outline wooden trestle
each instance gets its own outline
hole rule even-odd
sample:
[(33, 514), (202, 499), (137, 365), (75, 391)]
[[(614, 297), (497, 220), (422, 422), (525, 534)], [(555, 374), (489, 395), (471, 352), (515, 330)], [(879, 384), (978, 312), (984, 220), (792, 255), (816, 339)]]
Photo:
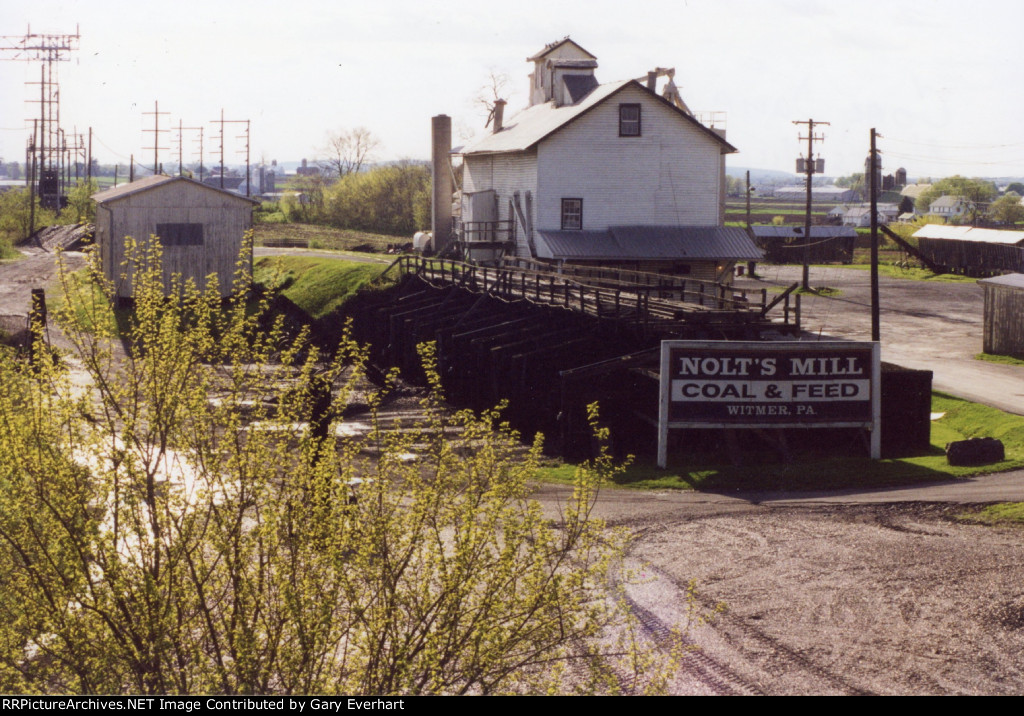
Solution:
[[(378, 364), (398, 366), (407, 380), (423, 379), (416, 345), (434, 340), (447, 399), (456, 406), (483, 410), (507, 400), (506, 417), (523, 434), (546, 433), (550, 450), (572, 457), (588, 454), (591, 443), (585, 408), (590, 402), (599, 401), (602, 421), (609, 424), (624, 450), (644, 450), (656, 434), (648, 423), (657, 413), (657, 357), (660, 340), (672, 338), (715, 339), (759, 339), (765, 331), (799, 330), (799, 296), (792, 307), (788, 292), (782, 301), (770, 302), (763, 291), (755, 302), (742, 291), (679, 277), (588, 269), (556, 272), (536, 266), (486, 267), (439, 259), (401, 257), (387, 272), (398, 271), (402, 278), (385, 303), (363, 309), (357, 319), (358, 336), (372, 345)], [(767, 312), (780, 303), (783, 322), (770, 322)]]

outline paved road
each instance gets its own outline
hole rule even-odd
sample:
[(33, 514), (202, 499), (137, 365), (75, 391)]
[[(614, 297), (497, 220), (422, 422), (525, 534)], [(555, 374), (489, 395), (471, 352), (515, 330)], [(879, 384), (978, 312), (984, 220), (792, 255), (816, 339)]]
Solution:
[[(982, 350), (983, 320), (983, 292), (976, 283), (946, 283), (904, 280), (882, 276), (880, 282), (882, 360), (913, 368), (931, 370), (934, 374), (933, 386), (936, 390), (1024, 415), (1024, 367), (998, 364), (974, 359)], [(871, 340), (870, 277), (867, 271), (834, 267), (812, 267), (811, 286), (839, 289), (838, 297), (802, 296), (803, 340), (835, 338), (854, 340)], [(737, 279), (737, 287), (757, 289), (770, 285), (788, 285), (800, 280), (800, 266), (759, 266), (763, 280)]]

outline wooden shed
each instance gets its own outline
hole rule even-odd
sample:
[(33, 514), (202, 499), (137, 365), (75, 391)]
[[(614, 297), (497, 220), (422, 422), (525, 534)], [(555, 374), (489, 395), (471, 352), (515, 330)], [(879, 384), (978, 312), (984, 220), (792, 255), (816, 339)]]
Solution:
[(999, 230), (939, 224), (929, 224), (922, 227), (912, 235), (917, 239), (920, 251), (930, 258), (932, 262), (955, 272), (973, 276), (977, 276), (1024, 271), (1024, 231), (1014, 230)]
[[(172, 276), (179, 273), (184, 280), (192, 279), (200, 288), (205, 287), (209, 274), (217, 273), (221, 296), (230, 294), (245, 232), (251, 228), (254, 200), (182, 177), (155, 175), (101, 192), (92, 197), (97, 203), (95, 240), (99, 249), (104, 275), (114, 283), (119, 299), (133, 296), (132, 267), (126, 261), (126, 236), (141, 244), (154, 236), (159, 237), (163, 250), (163, 270), (165, 287), (169, 285)], [(243, 258), (251, 263), (251, 254)]]
[(806, 259), (813, 263), (848, 263), (852, 262), (857, 233), (852, 227), (812, 226), (809, 243), (804, 238), (804, 227), (786, 226), (753, 225), (750, 228), (757, 246), (766, 252), (766, 261), (783, 264), (800, 264)]
[(983, 351), (989, 354), (1006, 355), (1024, 359), (1024, 274), (1017, 273), (985, 279), (978, 281), (984, 291), (984, 320)]

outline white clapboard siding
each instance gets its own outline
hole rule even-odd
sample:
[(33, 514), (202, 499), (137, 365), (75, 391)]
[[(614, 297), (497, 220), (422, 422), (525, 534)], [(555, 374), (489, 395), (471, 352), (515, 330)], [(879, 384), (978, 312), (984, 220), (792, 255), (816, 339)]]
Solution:
[[(628, 87), (540, 142), (536, 199), (537, 229), (560, 229), (562, 198), (583, 198), (583, 229), (603, 229), (615, 225), (712, 226), (720, 224), (720, 194), (722, 164), (719, 142), (675, 111), (639, 87)], [(641, 107), (641, 137), (619, 137), (619, 103), (639, 103)]]
[[(533, 215), (530, 219), (536, 227), (537, 156), (536, 149), (527, 152), (476, 156), (466, 157), (463, 190), (468, 193), (492, 189), (497, 193), (498, 220), (504, 220), (516, 218), (509, 215), (509, 203), (513, 198), (515, 190), (520, 192), (520, 203), (525, 214), (527, 210), (525, 195), (528, 190), (535, 198), (533, 204)], [(529, 257), (530, 254), (525, 234), (521, 226), (517, 226), (517, 255)]]

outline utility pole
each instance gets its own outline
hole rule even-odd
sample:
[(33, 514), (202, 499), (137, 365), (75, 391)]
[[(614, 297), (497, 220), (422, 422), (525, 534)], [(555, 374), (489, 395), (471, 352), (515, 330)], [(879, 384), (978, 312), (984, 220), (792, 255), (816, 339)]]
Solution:
[(247, 184), (249, 180), (249, 143), (248, 139), (249, 133), (249, 124), (250, 120), (224, 120), (224, 111), (222, 108), (220, 120), (214, 120), (211, 122), (220, 124), (220, 188), (224, 189), (224, 177), (226, 169), (224, 162), (225, 130), (224, 125), (232, 123), (244, 123), (247, 125), (246, 132), (246, 148)]
[(802, 286), (803, 290), (810, 290), (809, 281), (809, 264), (811, 240), (812, 184), (812, 174), (824, 172), (824, 160), (820, 159), (815, 161), (813, 154), (813, 142), (824, 140), (824, 135), (815, 135), (814, 130), (816, 125), (830, 125), (830, 122), (817, 121), (810, 119), (805, 121), (793, 121), (797, 125), (806, 124), (808, 128), (808, 137), (799, 137), (800, 140), (806, 139), (808, 143), (807, 155), (806, 159), (797, 159), (797, 172), (806, 174), (806, 205), (804, 239)]
[(870, 129), (870, 179), (869, 183), (871, 220), (871, 269), (870, 273), (871, 291), (872, 341), (880, 342), (880, 309), (878, 263), (878, 251), (879, 247), (877, 199), (878, 195), (877, 177), (879, 173), (878, 153), (876, 147), (876, 138), (880, 136), (876, 132), (875, 128)]
[[(158, 109), (158, 102), (154, 101), (154, 112), (143, 112), (144, 116), (150, 114), (154, 115), (154, 128), (150, 130), (148, 129), (142, 131), (147, 132), (153, 132), (154, 136), (153, 144), (154, 158), (153, 168), (154, 175), (160, 174), (160, 165), (158, 157), (158, 153), (160, 149), (159, 132), (168, 132), (170, 129), (160, 129), (159, 124), (159, 116), (162, 114), (171, 114), (168, 112), (160, 112)], [(151, 149), (145, 146), (144, 149)]]
[[(183, 176), (184, 171), (183, 164), (183, 146), (184, 142), (183, 133), (186, 130), (193, 131), (198, 130), (200, 133), (200, 156), (202, 152), (202, 127), (183, 127), (183, 122), (179, 119), (178, 135), (179, 163), (179, 176)], [(201, 158), (200, 161), (200, 182), (202, 179), (202, 169)]]
[[(63, 194), (61, 160), (67, 148), (59, 143), (59, 90), (56, 78), (56, 63), (69, 60), (70, 53), (77, 50), (80, 37), (77, 26), (74, 34), (48, 34), (32, 33), (30, 26), (24, 36), (0, 36), (0, 60), (15, 60), (41, 63), (39, 100), (30, 100), (39, 103), (38, 125), (34, 123), (33, 137), (35, 174), (41, 205), (58, 211), (61, 207)], [(25, 82), (29, 86), (35, 82)]]

